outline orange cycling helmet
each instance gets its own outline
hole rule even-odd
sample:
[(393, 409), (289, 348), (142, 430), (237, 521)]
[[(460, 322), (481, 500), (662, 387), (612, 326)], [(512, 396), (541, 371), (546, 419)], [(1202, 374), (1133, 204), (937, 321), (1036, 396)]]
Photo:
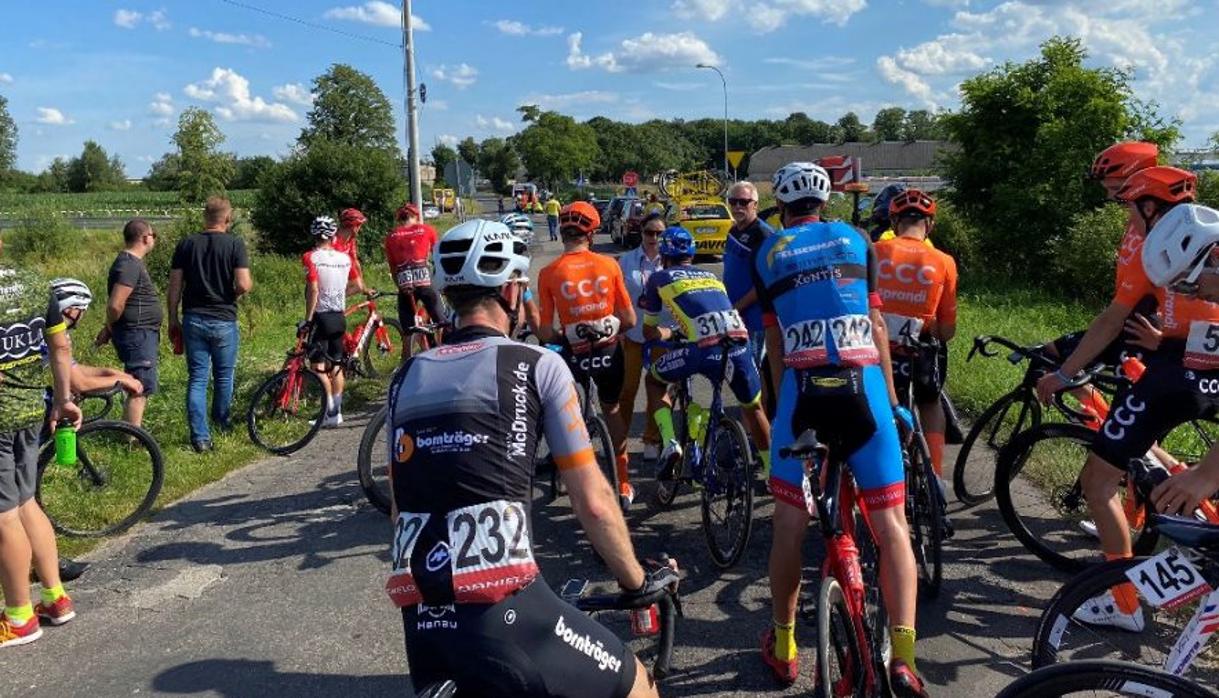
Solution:
[(600, 217), (594, 206), (584, 201), (576, 201), (562, 208), (559, 214), (559, 224), (560, 230), (568, 228), (575, 228), (585, 235), (592, 235), (601, 225)]
[(1196, 198), (1197, 175), (1189, 171), (1167, 166), (1154, 166), (1140, 170), (1129, 177), (1118, 191), (1114, 197), (1118, 202), (1136, 202), (1145, 198), (1150, 198), (1169, 204), (1192, 202)]
[(1127, 178), (1140, 171), (1157, 165), (1158, 147), (1155, 143), (1135, 141), (1116, 143), (1102, 151), (1095, 159), (1089, 172), (1089, 178), (1098, 180), (1108, 178)]
[(905, 215), (918, 214), (924, 217), (932, 217), (936, 216), (937, 206), (936, 201), (919, 189), (909, 189), (895, 195), (889, 203), (889, 216), (891, 220)]

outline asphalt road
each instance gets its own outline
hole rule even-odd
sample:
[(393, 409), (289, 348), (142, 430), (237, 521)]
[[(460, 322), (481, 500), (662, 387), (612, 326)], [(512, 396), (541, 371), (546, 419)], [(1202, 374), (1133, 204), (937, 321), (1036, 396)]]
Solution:
[[(220, 696), (279, 695), (341, 696), (410, 695), (400, 617), (383, 593), (390, 537), (389, 523), (365, 502), (354, 475), (355, 450), (367, 416), (355, 415), (339, 429), (324, 432), (308, 448), (291, 457), (264, 459), (166, 508), (152, 521), (89, 555), (95, 567), (71, 588), (80, 616), (65, 627), (46, 629), (43, 639), (31, 645), (0, 651), (5, 678), (0, 694), (29, 696), (182, 694)], [(803, 679), (792, 689), (778, 690), (758, 658), (758, 638), (769, 622), (769, 596), (765, 573), (772, 506), (768, 497), (759, 497), (751, 546), (735, 569), (722, 574), (712, 566), (704, 547), (697, 499), (688, 493), (664, 511), (651, 504), (652, 482), (636, 458), (633, 467), (642, 496), (627, 519), (640, 554), (666, 551), (682, 563), (686, 619), (680, 624), (674, 674), (662, 689), (667, 696), (799, 695), (808, 692), (815, 632), (809, 621), (799, 623)], [(989, 696), (1026, 670), (1035, 617), (1064, 577), (1024, 553), (990, 505), (964, 512), (951, 507), (958, 534), (947, 547), (944, 589), (938, 600), (919, 607), (919, 667), (939, 696)], [(556, 586), (574, 576), (610, 585), (606, 571), (595, 561), (564, 498), (549, 505), (540, 493), (533, 509), (537, 554), (546, 579)], [(557, 243), (536, 245), (537, 265), (555, 256)], [(625, 615), (604, 620), (625, 637)], [(642, 430), (642, 394), (631, 433)]]

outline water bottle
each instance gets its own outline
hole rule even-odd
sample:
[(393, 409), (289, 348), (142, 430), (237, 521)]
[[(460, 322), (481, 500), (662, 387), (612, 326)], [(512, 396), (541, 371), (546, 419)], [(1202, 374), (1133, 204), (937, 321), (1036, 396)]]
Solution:
[(630, 616), (632, 631), (635, 636), (642, 637), (654, 635), (658, 633), (660, 629), (659, 625), (658, 608), (656, 604), (654, 604), (644, 609), (635, 609), (630, 612)]
[(1142, 376), (1146, 369), (1145, 364), (1135, 356), (1128, 356), (1122, 360), (1121, 365), (1123, 374), (1133, 382), (1137, 382)]
[(848, 591), (862, 596), (864, 588), (858, 550), (853, 539), (849, 536), (841, 535), (833, 538), (830, 543), (836, 547), (838, 556), (841, 562), (841, 567), (846, 579), (839, 580)]
[(701, 405), (691, 402), (687, 407), (687, 429), (692, 441), (701, 444), (706, 432), (706, 427), (708, 420), (708, 413)]
[(71, 466), (77, 464), (76, 430), (71, 420), (67, 419), (61, 419), (54, 433), (55, 461), (59, 466)]

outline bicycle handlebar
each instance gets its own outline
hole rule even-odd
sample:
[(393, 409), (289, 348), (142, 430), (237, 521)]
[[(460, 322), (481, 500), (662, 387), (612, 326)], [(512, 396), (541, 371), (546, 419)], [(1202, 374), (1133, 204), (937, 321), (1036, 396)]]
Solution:
[[(1056, 364), (1060, 362), (1044, 352), (1044, 345), (1023, 346), (1003, 337), (987, 335), (979, 335), (974, 338), (973, 346), (967, 357), (967, 361), (972, 360), (977, 353), (985, 357), (991, 358), (999, 355), (999, 352), (989, 349), (990, 344), (998, 344), (1012, 351), (1013, 355), (1032, 360), (1044, 361), (1050, 364)], [(1013, 359), (1012, 363), (1019, 363)]]

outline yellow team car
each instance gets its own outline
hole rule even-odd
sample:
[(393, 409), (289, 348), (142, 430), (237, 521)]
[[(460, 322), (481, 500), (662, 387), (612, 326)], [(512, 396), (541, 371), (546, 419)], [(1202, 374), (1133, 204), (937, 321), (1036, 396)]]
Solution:
[(698, 254), (723, 255), (729, 230), (734, 225), (724, 200), (718, 198), (702, 197), (677, 199), (670, 207), (668, 213), (668, 225), (679, 225), (689, 231), (697, 245)]

